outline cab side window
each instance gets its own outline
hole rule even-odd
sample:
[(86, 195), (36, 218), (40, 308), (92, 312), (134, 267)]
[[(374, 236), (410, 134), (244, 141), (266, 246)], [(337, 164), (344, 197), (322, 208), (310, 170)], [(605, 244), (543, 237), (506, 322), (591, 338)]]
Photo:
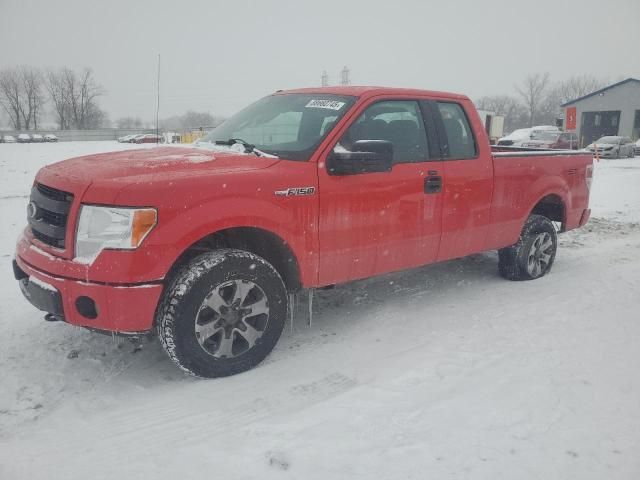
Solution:
[(393, 147), (393, 163), (421, 162), (429, 159), (429, 148), (423, 120), (418, 103), (414, 101), (381, 101), (368, 107), (349, 128), (338, 143), (342, 148), (351, 151), (355, 142), (361, 140), (382, 140), (389, 141)]
[(458, 103), (444, 102), (438, 102), (438, 107), (439, 111), (445, 131), (446, 139), (442, 139), (445, 155), (451, 159), (468, 159), (477, 157), (477, 145), (464, 110)]

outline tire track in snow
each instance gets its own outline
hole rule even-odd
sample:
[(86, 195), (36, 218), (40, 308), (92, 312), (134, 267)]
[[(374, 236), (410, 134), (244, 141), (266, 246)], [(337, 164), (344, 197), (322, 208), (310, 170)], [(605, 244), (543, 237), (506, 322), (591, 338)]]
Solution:
[[(58, 435), (47, 451), (40, 453), (41, 461), (47, 463), (47, 459), (68, 457), (68, 452), (76, 450), (69, 460), (71, 468), (76, 457), (91, 456), (91, 469), (108, 468), (110, 464), (123, 462), (161, 451), (178, 443), (181, 449), (204, 443), (214, 445), (227, 441), (227, 437), (219, 436), (215, 433), (237, 432), (239, 436), (247, 434), (246, 427), (261, 420), (298, 410), (302, 410), (342, 394), (359, 385), (355, 380), (336, 371), (315, 381), (282, 388), (274, 394), (254, 397), (247, 401), (236, 402), (232, 391), (227, 390), (217, 399), (215, 389), (198, 385), (190, 392), (183, 391), (170, 394), (150, 404), (138, 405), (132, 408), (120, 408), (91, 420), (91, 432), (75, 431), (68, 436)], [(83, 448), (78, 451), (79, 437), (83, 438)]]

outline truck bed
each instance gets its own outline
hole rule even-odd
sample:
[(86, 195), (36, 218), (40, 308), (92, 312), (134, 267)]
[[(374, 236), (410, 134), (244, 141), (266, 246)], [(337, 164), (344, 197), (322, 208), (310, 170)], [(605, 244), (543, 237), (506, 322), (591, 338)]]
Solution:
[(488, 248), (499, 248), (515, 243), (519, 236), (524, 220), (540, 200), (546, 198), (549, 204), (558, 210), (558, 220), (561, 225), (561, 231), (571, 230), (584, 224), (588, 218), (589, 185), (586, 178), (591, 176), (592, 154), (581, 151), (548, 150), (512, 147), (492, 147), (494, 171), (494, 187), (491, 218), (491, 226), (487, 240)]

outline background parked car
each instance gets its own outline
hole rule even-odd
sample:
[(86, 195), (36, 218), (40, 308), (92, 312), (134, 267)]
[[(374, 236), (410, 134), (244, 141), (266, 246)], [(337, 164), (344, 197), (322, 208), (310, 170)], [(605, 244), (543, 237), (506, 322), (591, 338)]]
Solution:
[(22, 133), (17, 136), (17, 142), (20, 143), (30, 143), (31, 141), (31, 136), (28, 134), (26, 134)]
[(45, 134), (44, 137), (44, 141), (47, 142), (58, 142), (58, 138), (56, 135), (52, 134)]
[(498, 140), (498, 145), (505, 146), (512, 146), (517, 147), (524, 146), (523, 144), (533, 139), (538, 132), (543, 132), (548, 131), (557, 132), (559, 131), (558, 127), (542, 125), (540, 126), (536, 126), (529, 128), (517, 129), (510, 134)]
[(3, 143), (14, 143), (16, 142), (16, 138), (14, 136), (10, 135), (5, 135), (2, 139)]
[(640, 156), (640, 139), (638, 139), (635, 144), (635, 156)]
[(163, 137), (158, 135), (152, 134), (146, 134), (142, 135), (136, 136), (132, 143), (136, 143), (139, 144), (146, 143), (161, 143), (164, 141)]
[(499, 139), (497, 144), (500, 146), (521, 146), (523, 142), (524, 142), (530, 139), (531, 132), (531, 128), (525, 128), (523, 129), (518, 129), (512, 132), (508, 135)]
[(597, 151), (600, 157), (609, 158), (633, 157), (635, 146), (629, 137), (613, 136), (604, 136), (587, 146), (588, 151), (595, 152), (597, 145)]
[(573, 149), (577, 150), (579, 147), (579, 140), (577, 134), (574, 132), (562, 132), (559, 137), (555, 144), (551, 146), (551, 148), (568, 149)]
[(523, 147), (556, 149), (578, 149), (578, 137), (574, 132), (546, 131), (535, 131), (531, 134), (532, 140), (523, 143)]
[(31, 142), (36, 143), (40, 143), (44, 142), (44, 138), (42, 135), (38, 134), (32, 134), (31, 137)]
[(134, 138), (139, 135), (133, 134), (129, 134), (131, 135), (126, 135), (118, 138), (117, 141), (121, 143), (131, 143)]

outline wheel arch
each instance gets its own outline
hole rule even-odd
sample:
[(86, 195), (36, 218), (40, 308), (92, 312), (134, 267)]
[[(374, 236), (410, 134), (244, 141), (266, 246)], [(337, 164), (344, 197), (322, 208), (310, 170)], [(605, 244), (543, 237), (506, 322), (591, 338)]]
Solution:
[(535, 214), (543, 216), (554, 222), (558, 222), (562, 225), (561, 230), (564, 230), (566, 223), (566, 216), (567, 210), (566, 203), (560, 194), (556, 193), (548, 193), (540, 198), (530, 210), (529, 215)]
[(273, 265), (282, 278), (288, 291), (293, 292), (300, 290), (302, 286), (300, 267), (298, 260), (290, 245), (278, 235), (266, 229), (255, 227), (242, 226), (226, 228), (207, 234), (191, 244), (174, 261), (165, 277), (165, 281), (167, 285), (183, 266), (202, 253), (222, 248), (231, 248), (248, 251), (261, 257)]

